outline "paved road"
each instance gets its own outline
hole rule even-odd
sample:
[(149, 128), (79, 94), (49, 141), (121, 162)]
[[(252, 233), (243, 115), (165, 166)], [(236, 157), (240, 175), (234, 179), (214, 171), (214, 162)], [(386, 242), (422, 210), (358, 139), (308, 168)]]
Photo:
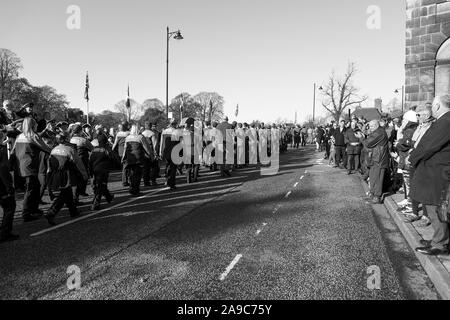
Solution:
[[(275, 176), (261, 176), (259, 168), (246, 168), (233, 173), (232, 178), (222, 178), (204, 171), (198, 184), (183, 185), (180, 177), (178, 190), (174, 192), (163, 189), (144, 189), (144, 196), (137, 199), (129, 198), (118, 181), (111, 184), (117, 195), (117, 200), (102, 211), (91, 214), (87, 209), (82, 217), (74, 221), (69, 219), (66, 211), (59, 214), (57, 227), (50, 229), (45, 220), (23, 224), (18, 220), (14, 230), (22, 235), (20, 242), (0, 244), (0, 299), (293, 299), (434, 299), (439, 298), (420, 265), (382, 206), (372, 206), (361, 200), (364, 196), (358, 175), (347, 176), (343, 171), (329, 167), (311, 147), (299, 150), (292, 150), (281, 156), (279, 173)], [(66, 284), (68, 278), (67, 267), (75, 264), (81, 269), (81, 290), (69, 291)], [(367, 268), (374, 265), (381, 270), (381, 290), (367, 289)]]

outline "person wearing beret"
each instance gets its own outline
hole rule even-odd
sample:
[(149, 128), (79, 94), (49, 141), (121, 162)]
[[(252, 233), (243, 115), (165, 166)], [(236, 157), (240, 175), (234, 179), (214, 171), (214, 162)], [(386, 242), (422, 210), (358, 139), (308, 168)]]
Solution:
[(431, 241), (425, 242), (423, 247), (416, 248), (416, 251), (423, 254), (432, 255), (448, 254), (449, 238), (449, 227), (448, 222), (442, 221), (439, 215), (438, 209), (442, 202), (442, 194), (448, 184), (446, 172), (450, 166), (450, 95), (443, 95), (435, 98), (432, 105), (432, 116), (437, 119), (429, 128), (423, 136), (417, 146), (411, 153), (406, 161), (415, 169), (411, 184), (410, 198), (426, 206), (426, 210), (429, 216), (434, 233)]

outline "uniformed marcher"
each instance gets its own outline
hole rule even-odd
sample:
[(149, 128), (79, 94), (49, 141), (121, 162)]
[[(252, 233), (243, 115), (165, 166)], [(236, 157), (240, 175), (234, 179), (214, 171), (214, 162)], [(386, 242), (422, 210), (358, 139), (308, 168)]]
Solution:
[[(190, 144), (189, 148), (190, 150), (190, 154), (189, 158), (185, 164), (186, 168), (186, 180), (188, 184), (199, 181), (198, 180), (200, 165), (200, 158), (195, 159), (197, 154), (197, 158), (202, 155), (202, 149), (203, 145), (201, 140), (196, 143), (195, 139), (198, 138), (194, 136), (195, 127), (194, 122), (188, 124), (186, 124), (186, 127), (183, 133), (183, 139), (187, 139), (186, 144), (188, 140)], [(195, 150), (197, 146), (197, 151)]]
[(36, 220), (42, 215), (42, 211), (39, 208), (40, 186), (38, 178), (39, 164), (39, 155), (41, 151), (51, 153), (50, 149), (35, 132), (37, 125), (35, 120), (30, 117), (28, 117), (23, 120), (22, 127), (22, 134), (20, 134), (16, 140), (15, 147), (15, 153), (18, 160), (21, 176), (25, 178), (25, 189), (26, 187), (23, 203), (23, 208), (22, 215), (25, 222)]
[(45, 214), (45, 217), (48, 221), (50, 225), (55, 225), (55, 217), (65, 204), (68, 207), (71, 218), (77, 217), (80, 214), (75, 205), (73, 199), (72, 187), (77, 184), (77, 179), (76, 177), (81, 175), (84, 180), (88, 179), (87, 173), (83, 164), (76, 151), (73, 147), (68, 145), (68, 136), (63, 133), (56, 135), (56, 143), (58, 144), (51, 152), (49, 159), (48, 186), (55, 196), (55, 198), (51, 206)]
[(146, 162), (155, 158), (152, 146), (145, 137), (140, 134), (138, 125), (134, 124), (131, 128), (130, 133), (125, 140), (125, 149), (122, 160), (125, 169), (129, 170), (130, 178), (130, 187), (129, 191), (132, 196), (140, 196), (140, 183), (142, 179), (143, 167)]
[[(74, 125), (72, 129), (73, 134), (70, 140), (70, 143), (76, 145), (78, 155), (84, 165), (86, 170), (88, 170), (89, 162), (89, 154), (94, 148), (91, 143), (82, 132), (82, 126), (78, 125)], [(86, 194), (87, 180), (80, 179), (79, 183), (77, 187), (76, 192), (74, 196), (75, 203), (77, 203), (80, 195), (85, 197), (89, 195)], [(89, 171), (88, 174), (89, 177)]]
[[(9, 171), (8, 162), (7, 146), (3, 143), (0, 143), (0, 205), (3, 211), (3, 215), (2, 220), (0, 226), (0, 242), (12, 241), (16, 240), (20, 237), (12, 233), (14, 216), (16, 207), (15, 194), (11, 175)], [(0, 142), (4, 142), (3, 141), (5, 137), (4, 132), (0, 131)]]
[(163, 131), (161, 136), (160, 153), (160, 157), (165, 160), (166, 164), (166, 185), (172, 190), (176, 190), (176, 178), (177, 166), (172, 160), (171, 154), (173, 149), (176, 145), (180, 143), (179, 138), (180, 140), (181, 133), (177, 128), (177, 124), (176, 120), (172, 120), (169, 127)]
[[(221, 149), (223, 157), (223, 162), (219, 166), (221, 172), (221, 176), (223, 177), (227, 176), (231, 176), (229, 169), (230, 165), (226, 163), (227, 153), (227, 135), (230, 135), (233, 128), (232, 123), (231, 125), (228, 121), (228, 117), (225, 117), (223, 122), (221, 123), (217, 126), (217, 130), (221, 131), (223, 141), (219, 141), (217, 142), (219, 150)], [(234, 141), (234, 137), (228, 137), (228, 141)], [(234, 150), (234, 146), (230, 148), (230, 150)]]
[[(144, 182), (144, 186), (156, 186), (157, 184), (156, 180), (157, 176), (158, 160), (157, 156), (152, 159), (148, 159), (144, 166), (143, 178)], [(144, 130), (142, 134), (148, 141), (152, 145), (154, 155), (158, 154), (156, 149), (157, 141), (157, 136), (155, 132), (151, 130), (152, 126), (151, 122), (145, 122), (144, 126)]]
[(108, 187), (109, 172), (112, 170), (114, 160), (114, 156), (112, 151), (108, 145), (108, 141), (106, 135), (102, 134), (97, 137), (98, 145), (93, 150), (90, 156), (89, 165), (89, 171), (92, 178), (93, 176), (93, 183), (94, 197), (91, 209), (94, 210), (100, 210), (101, 198), (104, 197), (108, 203), (111, 203), (114, 198), (114, 196), (109, 192)]
[[(121, 124), (118, 126), (118, 130), (115, 141), (113, 147), (113, 151), (117, 152), (118, 156), (121, 158), (123, 158), (125, 147), (125, 141), (126, 137), (131, 133), (128, 130), (128, 123), (124, 122), (126, 123)], [(122, 169), (122, 183), (124, 187), (128, 187), (130, 185), (129, 182), (129, 174), (128, 170), (124, 167)]]

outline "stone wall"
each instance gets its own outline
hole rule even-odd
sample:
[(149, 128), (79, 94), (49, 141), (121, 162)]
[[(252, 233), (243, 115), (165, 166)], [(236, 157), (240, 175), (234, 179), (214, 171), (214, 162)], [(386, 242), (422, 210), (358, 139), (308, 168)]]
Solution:
[(405, 98), (406, 110), (413, 105), (423, 106), (427, 102), (431, 102), (435, 94), (435, 80), (436, 55), (440, 47), (450, 36), (450, 1), (436, 0), (406, 0), (406, 12), (407, 16), (406, 25), (406, 60), (405, 69), (406, 73), (405, 82)]

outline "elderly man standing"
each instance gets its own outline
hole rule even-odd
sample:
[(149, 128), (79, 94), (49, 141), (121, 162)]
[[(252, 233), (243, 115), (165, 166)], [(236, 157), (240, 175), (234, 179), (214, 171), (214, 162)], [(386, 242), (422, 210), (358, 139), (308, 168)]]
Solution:
[(415, 169), (415, 173), (411, 183), (411, 198), (420, 202), (426, 206), (426, 210), (429, 216), (434, 232), (431, 242), (423, 241), (423, 247), (415, 248), (418, 252), (429, 255), (433, 255), (448, 254), (449, 234), (449, 227), (447, 222), (441, 220), (438, 213), (438, 208), (441, 203), (441, 196), (448, 183), (448, 179), (445, 174), (450, 168), (450, 95), (444, 95), (435, 97), (432, 107), (432, 115), (437, 119), (425, 133), (417, 146), (412, 152), (409, 157), (409, 162)]
[(388, 138), (386, 131), (383, 127), (380, 127), (378, 120), (373, 120), (369, 122), (370, 134), (364, 142), (365, 145), (368, 150), (369, 157), (368, 161), (370, 166), (369, 176), (370, 182), (370, 190), (371, 196), (367, 200), (373, 204), (381, 204), (381, 200), (383, 184), (385, 173), (389, 166), (389, 161)]

